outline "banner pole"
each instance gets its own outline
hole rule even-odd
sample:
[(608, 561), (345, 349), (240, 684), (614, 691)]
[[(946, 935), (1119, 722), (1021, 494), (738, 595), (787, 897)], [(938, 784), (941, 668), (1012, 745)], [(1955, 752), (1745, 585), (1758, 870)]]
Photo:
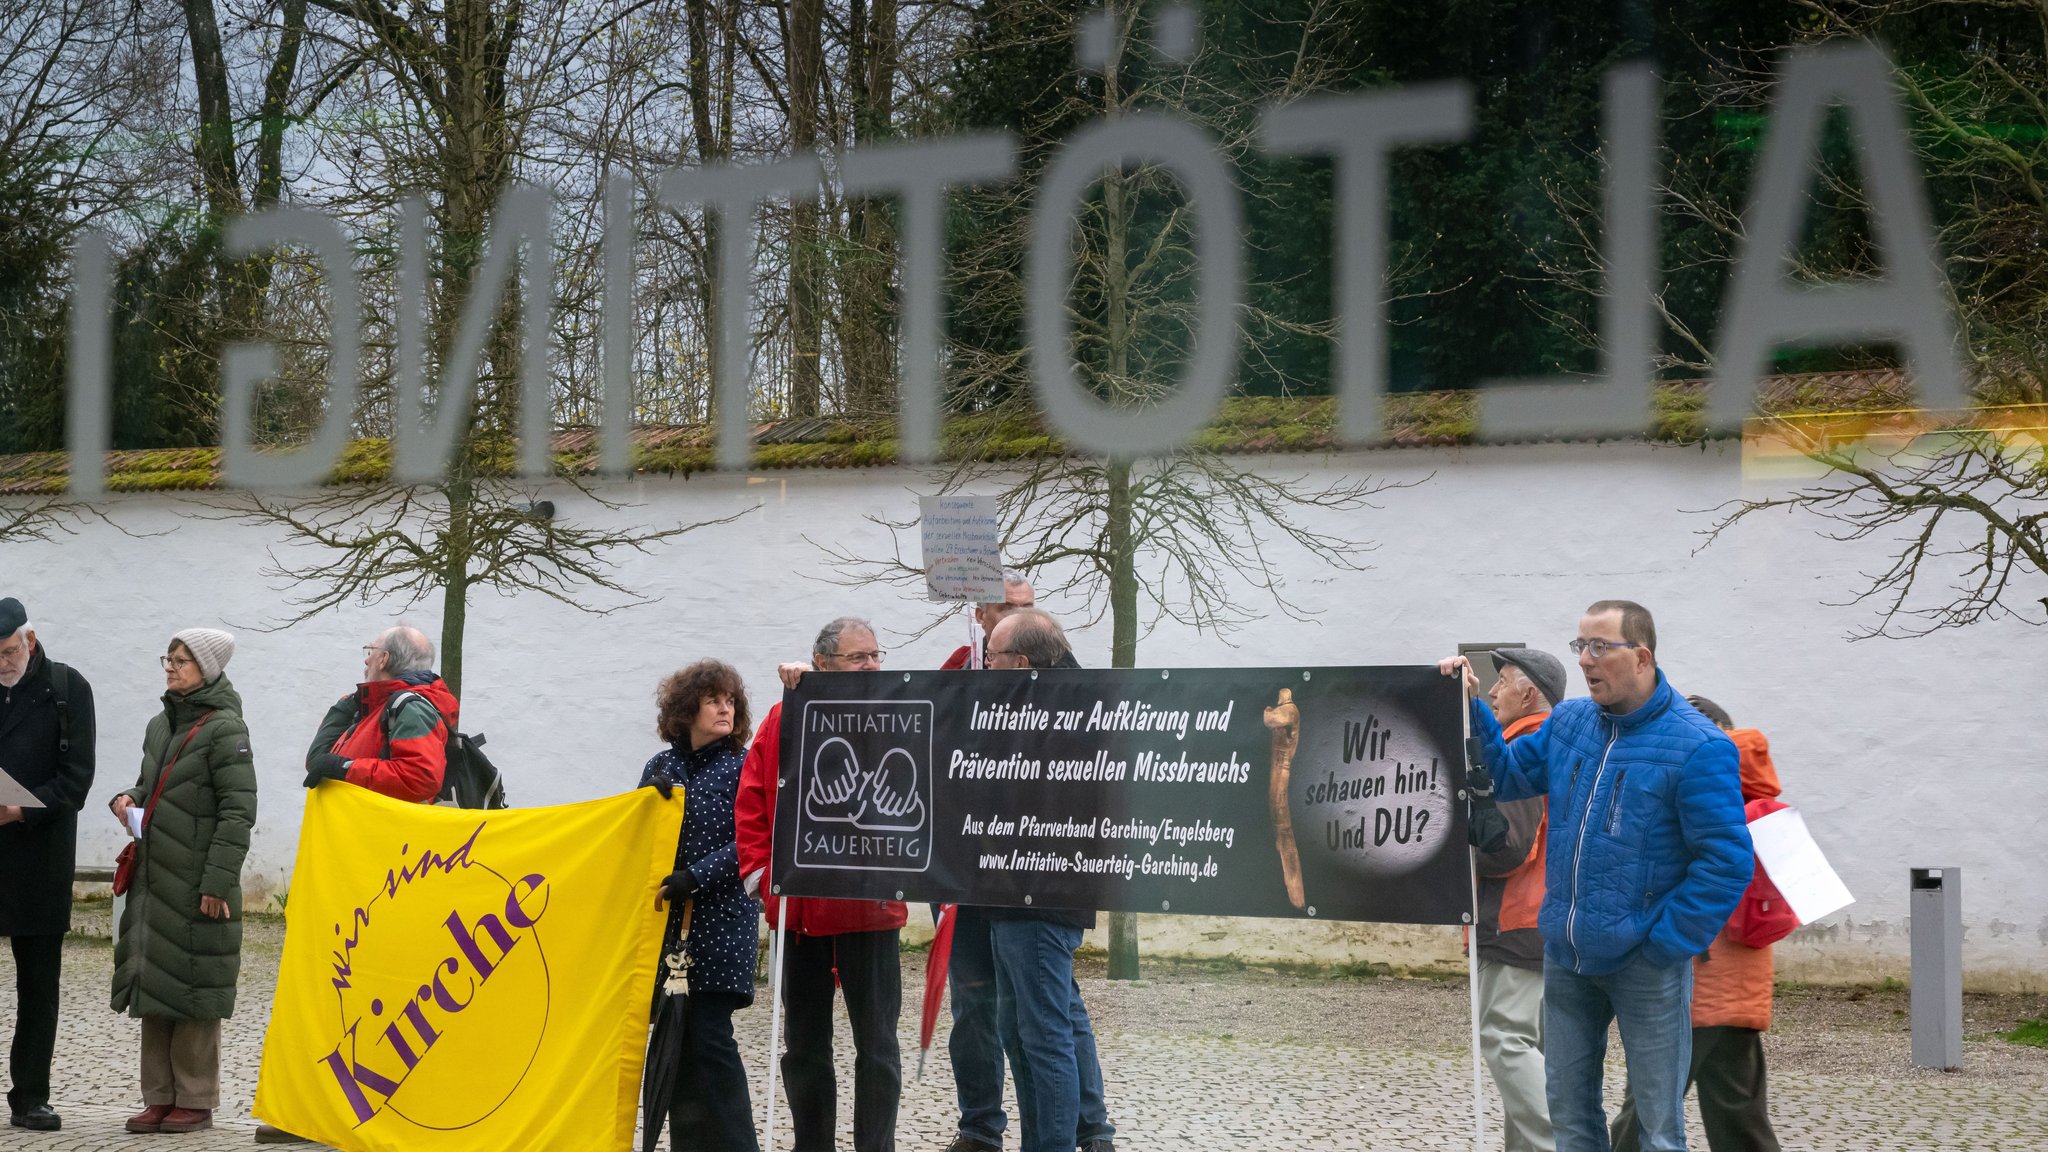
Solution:
[(763, 1148), (765, 1152), (774, 1152), (777, 1077), (782, 1006), (782, 973), (785, 953), (788, 909), (785, 902), (782, 907), (776, 928), (771, 938), (771, 1020)]
[(977, 622), (972, 604), (967, 604), (966, 620), (969, 656), (968, 669), (979, 670), (983, 668), (983, 657), (979, 640)]
[[(1467, 937), (1468, 981), (1471, 1026), (1472, 1092), (1475, 1152), (1486, 1152), (1480, 1023), (1479, 960), (1477, 952), (1479, 902), (1477, 849), (1468, 849), (1471, 908)], [(1470, 772), (1471, 698), (1469, 687), (1461, 674), (1461, 719), (1467, 752), (1466, 779), (1469, 787)]]

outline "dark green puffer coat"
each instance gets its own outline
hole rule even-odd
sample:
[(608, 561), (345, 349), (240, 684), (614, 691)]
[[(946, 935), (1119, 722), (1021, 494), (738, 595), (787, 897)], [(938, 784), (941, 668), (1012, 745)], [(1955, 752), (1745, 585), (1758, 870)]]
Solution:
[[(219, 1020), (233, 1014), (242, 938), (241, 872), (257, 810), (256, 778), (239, 696), (224, 675), (186, 696), (164, 695), (165, 710), (148, 723), (140, 779), (126, 794), (138, 808), (148, 803), (163, 763), (171, 758), (202, 715), (212, 712), (176, 760), (139, 847), (135, 874), (125, 903), (115, 961), (111, 1007), (130, 1015)], [(232, 914), (226, 921), (207, 918), (198, 908), (202, 895), (225, 899)]]

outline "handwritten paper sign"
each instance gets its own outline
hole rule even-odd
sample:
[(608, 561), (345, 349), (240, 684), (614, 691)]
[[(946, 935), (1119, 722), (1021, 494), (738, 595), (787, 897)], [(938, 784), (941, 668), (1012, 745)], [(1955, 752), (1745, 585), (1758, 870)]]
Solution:
[(992, 496), (942, 495), (920, 497), (921, 543), (928, 595), (931, 600), (980, 603), (1001, 601), (1004, 597), (997, 498)]

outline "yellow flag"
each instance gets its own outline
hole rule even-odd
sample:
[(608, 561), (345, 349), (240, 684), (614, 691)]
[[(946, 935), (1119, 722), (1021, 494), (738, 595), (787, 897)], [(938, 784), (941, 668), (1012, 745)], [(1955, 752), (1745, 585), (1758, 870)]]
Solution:
[(254, 1104), (255, 1115), (282, 1129), (353, 1152), (502, 1152), (507, 1149), (627, 1149), (632, 1143), (664, 912), (655, 907), (656, 886), (671, 869), (682, 820), (682, 792), (665, 802), (651, 788), (576, 805), (488, 812), (402, 803), (347, 784), (327, 783), (309, 793), (288, 908), (286, 938)]

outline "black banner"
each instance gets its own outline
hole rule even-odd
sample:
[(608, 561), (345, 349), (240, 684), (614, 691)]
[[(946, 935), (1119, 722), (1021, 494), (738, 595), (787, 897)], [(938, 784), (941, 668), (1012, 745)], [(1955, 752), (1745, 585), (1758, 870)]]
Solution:
[(772, 876), (779, 894), (1058, 908), (1455, 924), (1471, 909), (1464, 814), (1459, 687), (1432, 667), (810, 673), (784, 699)]

